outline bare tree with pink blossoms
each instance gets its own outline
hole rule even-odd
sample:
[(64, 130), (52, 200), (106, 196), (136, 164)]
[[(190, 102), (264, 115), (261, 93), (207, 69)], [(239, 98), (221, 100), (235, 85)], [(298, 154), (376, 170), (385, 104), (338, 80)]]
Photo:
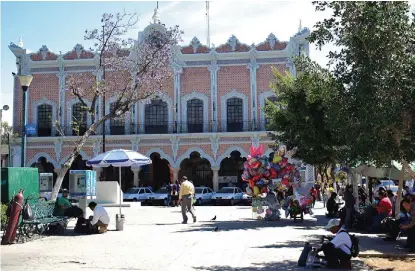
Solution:
[[(104, 13), (101, 20), (102, 29), (85, 30), (85, 39), (94, 42), (94, 46), (90, 49), (95, 53), (96, 66), (95, 75), (100, 75), (92, 77), (90, 72), (73, 74), (67, 77), (66, 86), (67, 91), (77, 98), (91, 119), (91, 123), (84, 133), (73, 144), (73, 149), (68, 159), (63, 165), (53, 189), (51, 199), (56, 199), (64, 177), (90, 136), (95, 134), (97, 128), (112, 119), (122, 118), (137, 102), (150, 99), (162, 91), (163, 84), (168, 82), (172, 77), (171, 63), (173, 48), (181, 39), (182, 33), (177, 26), (167, 29), (163, 27), (157, 27), (145, 34), (143, 39), (136, 42), (131, 39), (124, 39), (127, 32), (134, 28), (138, 20), (137, 14), (122, 13), (113, 14)], [(109, 111), (103, 116), (97, 115), (97, 106), (100, 99), (106, 92), (112, 97), (116, 97)], [(73, 120), (72, 126), (73, 130), (79, 129), (84, 120)], [(66, 136), (63, 130), (57, 122), (56, 127), (62, 136)]]

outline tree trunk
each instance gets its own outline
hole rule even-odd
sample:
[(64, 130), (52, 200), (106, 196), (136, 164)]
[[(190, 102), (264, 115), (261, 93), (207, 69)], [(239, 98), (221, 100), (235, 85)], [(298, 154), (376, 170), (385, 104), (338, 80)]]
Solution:
[(395, 204), (395, 216), (399, 214), (400, 212), (400, 205), (402, 198), (403, 185), (405, 172), (406, 165), (406, 161), (403, 159), (401, 160), (402, 166), (399, 179), (399, 184), (398, 189), (397, 196)]
[(82, 148), (91, 134), (95, 132), (96, 127), (100, 124), (100, 122), (92, 124), (89, 128), (81, 138), (78, 142), (76, 146), (63, 166), (57, 177), (56, 182), (53, 188), (51, 198), (52, 201), (56, 200), (58, 194), (62, 184), (64, 178), (67, 172), (71, 166), (76, 157), (78, 156)]

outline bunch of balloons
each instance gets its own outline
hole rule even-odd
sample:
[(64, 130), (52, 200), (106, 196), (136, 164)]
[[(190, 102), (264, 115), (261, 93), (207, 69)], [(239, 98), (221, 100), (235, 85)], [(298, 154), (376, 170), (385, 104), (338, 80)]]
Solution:
[(272, 177), (273, 177), (270, 172), (270, 164), (267, 157), (263, 153), (263, 147), (261, 146), (257, 148), (251, 147), (250, 151), (250, 155), (248, 155), (247, 160), (244, 164), (244, 171), (242, 175), (242, 181), (248, 182), (247, 193), (256, 197), (264, 193), (264, 197), (268, 191), (268, 186)]

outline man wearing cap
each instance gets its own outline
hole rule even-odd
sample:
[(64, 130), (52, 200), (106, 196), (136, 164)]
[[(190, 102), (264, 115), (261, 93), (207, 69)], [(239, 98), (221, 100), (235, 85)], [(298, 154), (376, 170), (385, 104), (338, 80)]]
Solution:
[(351, 252), (352, 242), (350, 237), (348, 233), (344, 229), (340, 227), (340, 219), (331, 219), (328, 224), (325, 228), (334, 234), (336, 234), (334, 238), (328, 243), (324, 243), (318, 251), (323, 251), (324, 254), (327, 261), (327, 268), (347, 268), (351, 269)]
[(407, 238), (407, 242), (405, 247), (408, 248), (413, 254), (415, 251), (415, 202), (411, 202), (409, 199), (405, 199), (402, 201), (402, 205), (407, 212), (411, 216), (410, 219), (409, 223), (401, 225), (400, 226), (401, 229), (407, 231), (408, 235)]
[(110, 219), (107, 212), (106, 211), (103, 206), (98, 205), (94, 202), (89, 202), (88, 207), (93, 211), (93, 215), (92, 220), (90, 216), (90, 224), (94, 227), (97, 232), (99, 227), (99, 233), (103, 233), (107, 232), (107, 228), (110, 221)]
[(181, 182), (180, 190), (179, 195), (179, 201), (181, 205), (181, 209), (183, 218), (183, 220), (182, 224), (187, 224), (188, 217), (187, 217), (186, 213), (188, 210), (191, 214), (193, 218), (193, 222), (195, 223), (196, 222), (196, 218), (195, 211), (192, 205), (193, 205), (193, 198), (195, 194), (195, 192), (194, 185), (189, 181), (188, 180), (186, 176), (183, 176)]
[(57, 199), (55, 204), (54, 215), (57, 216), (65, 216), (65, 211), (72, 206), (68, 199), (68, 197), (69, 193), (67, 189), (62, 189), (62, 196), (58, 198)]

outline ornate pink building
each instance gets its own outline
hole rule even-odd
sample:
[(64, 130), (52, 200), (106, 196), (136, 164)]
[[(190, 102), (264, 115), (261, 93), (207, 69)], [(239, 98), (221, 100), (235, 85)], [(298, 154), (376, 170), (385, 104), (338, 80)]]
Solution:
[[(208, 48), (195, 37), (189, 45), (177, 46), (171, 66), (174, 72), (174, 80), (163, 89), (163, 94), (149, 104), (137, 103), (132, 111), (121, 120), (107, 121), (106, 126), (106, 150), (117, 148), (133, 149), (153, 158), (153, 165), (144, 169), (129, 169), (124, 172), (124, 188), (140, 184), (159, 186), (168, 179), (167, 163), (173, 170), (175, 180), (182, 175), (187, 175), (194, 180), (196, 185), (206, 185), (218, 189), (225, 176), (236, 176), (232, 179), (239, 179), (243, 158), (247, 156), (251, 145), (262, 145), (268, 154), (272, 151), (268, 146), (272, 141), (266, 134), (266, 119), (262, 110), (268, 97), (271, 101), (274, 95), (269, 86), (272, 79), (272, 66), (283, 72), (297, 73), (291, 58), (302, 53), (308, 55), (309, 45), (306, 39), (310, 32), (304, 27), (287, 41), (280, 41), (272, 32), (262, 43), (255, 45), (248, 45), (241, 42), (234, 36), (230, 37), (227, 42), (214, 48)], [(37, 126), (37, 134), (27, 138), (26, 165), (30, 166), (43, 156), (58, 171), (66, 160), (72, 150), (71, 143), (78, 135), (71, 127), (73, 117), (79, 118), (86, 114), (79, 105), (78, 100), (65, 90), (65, 79), (67, 75), (82, 72), (90, 72), (90, 76), (100, 80), (100, 74), (96, 74), (97, 60), (95, 55), (78, 44), (69, 52), (62, 54), (51, 52), (44, 44), (36, 53), (28, 53), (21, 42), (17, 45), (13, 43), (9, 46), (16, 58), (18, 72), (22, 74), (32, 74), (34, 78), (28, 91), (27, 108), (27, 123)], [(81, 153), (84, 161), (102, 152), (102, 128), (96, 135), (91, 136)], [(17, 132), (21, 126), (22, 93), (17, 78), (14, 83), (14, 125)], [(20, 144), (16, 143), (12, 148), (14, 166), (20, 166)], [(52, 124), (57, 120), (65, 129), (67, 137), (63, 138), (57, 134)], [(98, 116), (105, 106), (107, 113), (113, 100), (108, 92), (105, 105), (99, 101)], [(163, 26), (155, 19), (144, 31), (139, 33), (138, 38), (142, 38), (146, 31)], [(304, 172), (305, 180), (313, 179), (313, 169), (308, 165)], [(92, 120), (86, 115), (85, 126)], [(110, 71), (107, 76), (111, 77)]]

